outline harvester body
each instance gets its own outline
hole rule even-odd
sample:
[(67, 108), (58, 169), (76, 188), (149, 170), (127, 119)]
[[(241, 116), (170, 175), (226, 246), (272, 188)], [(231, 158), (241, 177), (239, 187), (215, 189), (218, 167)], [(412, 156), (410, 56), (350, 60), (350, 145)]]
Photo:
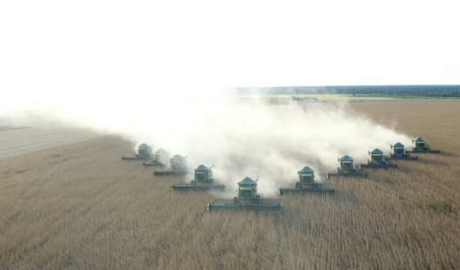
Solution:
[(174, 155), (170, 160), (170, 167), (168, 170), (162, 171), (156, 171), (155, 170), (154, 175), (158, 176), (171, 175), (185, 175), (189, 173), (188, 167), (187, 164), (187, 158), (183, 156), (178, 155)]
[(195, 169), (194, 174), (194, 180), (191, 180), (191, 184), (176, 184), (171, 187), (177, 190), (199, 190), (203, 191), (210, 190), (218, 190), (222, 191), (225, 189), (225, 185), (215, 184), (215, 180), (213, 176), (212, 166), (209, 168), (203, 165), (200, 165)]
[(153, 147), (148, 145), (144, 143), (143, 143), (138, 146), (138, 150), (136, 155), (135, 156), (127, 157), (123, 156), (122, 159), (123, 160), (147, 160), (152, 159), (153, 155)]
[(394, 145), (390, 145), (391, 149), (391, 154), (388, 158), (388, 159), (407, 160), (417, 160), (418, 158), (419, 157), (409, 155), (411, 154), (406, 153), (405, 147), (402, 143), (398, 142)]
[(432, 150), (426, 142), (422, 137), (417, 137), (412, 140), (412, 150), (408, 150), (405, 152), (410, 153), (439, 153), (442, 151), (438, 150)]
[(384, 158), (383, 152), (379, 149), (374, 149), (373, 151), (369, 152), (370, 159), (367, 164), (363, 164), (361, 165), (361, 169), (367, 168), (374, 169), (380, 169), (397, 168), (397, 164), (388, 163), (390, 162)]
[(281, 195), (288, 193), (334, 193), (335, 189), (327, 187), (323, 184), (316, 181), (314, 171), (309, 167), (307, 166), (298, 172), (299, 181), (295, 183), (295, 188), (282, 188), (279, 190)]
[(167, 165), (169, 158), (169, 153), (163, 149), (159, 149), (153, 154), (153, 158), (150, 160), (143, 163), (144, 166), (163, 166)]
[(327, 178), (336, 177), (368, 177), (368, 173), (362, 172), (354, 162), (353, 158), (347, 155), (344, 156), (338, 159), (339, 165), (337, 169), (337, 173), (329, 173), (327, 174)]
[(270, 200), (262, 199), (260, 195), (257, 192), (257, 181), (254, 180), (246, 176), (242, 181), (238, 182), (238, 196), (233, 199), (233, 201), (226, 200), (222, 200), (208, 204), (208, 210), (210, 211), (226, 209), (231, 210), (281, 210), (282, 204), (277, 200)]

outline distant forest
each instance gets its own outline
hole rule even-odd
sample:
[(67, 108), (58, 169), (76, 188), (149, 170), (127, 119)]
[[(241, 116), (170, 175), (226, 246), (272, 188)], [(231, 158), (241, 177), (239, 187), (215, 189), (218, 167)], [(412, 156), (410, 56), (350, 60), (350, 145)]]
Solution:
[(266, 94), (299, 94), (344, 94), (358, 97), (361, 96), (396, 97), (405, 98), (419, 97), (432, 98), (460, 98), (460, 85), (394, 85), (390, 86), (335, 86), (313, 87), (279, 87), (251, 89), (249, 88), (239, 88), (235, 91), (240, 94), (247, 94), (256, 92)]

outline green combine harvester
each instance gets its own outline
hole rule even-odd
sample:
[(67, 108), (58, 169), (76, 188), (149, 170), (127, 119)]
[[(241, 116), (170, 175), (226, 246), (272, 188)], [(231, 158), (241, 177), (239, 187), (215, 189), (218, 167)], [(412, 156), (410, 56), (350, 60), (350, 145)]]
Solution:
[(191, 180), (191, 184), (176, 184), (171, 187), (176, 190), (196, 190), (201, 191), (214, 190), (218, 190), (222, 191), (225, 189), (225, 185), (215, 184), (215, 180), (213, 176), (212, 166), (208, 168), (202, 164), (195, 169), (194, 174), (194, 180)]
[(412, 156), (407, 153), (406, 154), (405, 147), (402, 143), (398, 142), (394, 145), (390, 145), (391, 149), (391, 154), (387, 159), (406, 160), (416, 160), (419, 158), (416, 156)]
[(153, 155), (152, 159), (147, 161), (142, 164), (145, 166), (162, 166), (166, 165), (169, 159), (169, 153), (163, 149), (158, 149)]
[(282, 210), (282, 204), (277, 200), (270, 200), (262, 199), (260, 195), (257, 192), (257, 181), (254, 180), (248, 177), (238, 182), (238, 197), (236, 197), (232, 200), (221, 200), (208, 204), (208, 211), (223, 210)]
[(432, 150), (426, 142), (422, 137), (417, 137), (412, 140), (413, 147), (412, 150), (408, 150), (405, 152), (410, 153), (439, 153), (442, 151), (438, 150)]
[(298, 171), (299, 181), (295, 183), (295, 188), (282, 188), (279, 190), (281, 195), (288, 193), (334, 193), (335, 189), (327, 187), (322, 184), (315, 181), (315, 177), (314, 170), (307, 166), (302, 169), (302, 170)]
[(380, 169), (397, 168), (397, 164), (388, 163), (390, 162), (384, 158), (383, 152), (379, 149), (375, 149), (371, 152), (368, 152), (370, 157), (370, 159), (367, 164), (363, 164), (361, 165), (361, 169), (366, 169), (370, 168), (371, 169)]
[(138, 146), (138, 152), (135, 156), (127, 157), (123, 156), (122, 159), (123, 160), (131, 161), (134, 160), (148, 160), (153, 158), (153, 147), (148, 145), (144, 143), (143, 143)]
[(361, 171), (358, 166), (354, 164), (354, 162), (353, 158), (347, 155), (344, 156), (338, 159), (339, 163), (339, 167), (337, 169), (337, 173), (328, 173), (327, 176), (328, 179), (332, 177), (368, 177), (367, 173)]
[(154, 171), (154, 175), (157, 176), (180, 175), (185, 175), (189, 173), (188, 167), (187, 164), (187, 158), (183, 156), (178, 155), (174, 155), (170, 160), (170, 167), (168, 170), (162, 171)]

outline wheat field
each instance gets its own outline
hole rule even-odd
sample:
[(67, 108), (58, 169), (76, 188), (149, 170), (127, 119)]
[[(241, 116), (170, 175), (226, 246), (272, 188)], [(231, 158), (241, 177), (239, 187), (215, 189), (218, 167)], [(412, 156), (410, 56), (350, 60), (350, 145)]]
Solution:
[[(460, 101), (376, 101), (351, 105), (356, 110), (364, 113), (379, 123), (393, 126), (397, 130), (412, 135), (422, 135), (435, 148), (443, 151), (438, 155), (422, 155), (419, 162), (397, 161), (400, 170), (372, 171), (370, 179), (335, 179), (330, 182), (338, 191), (332, 196), (314, 195), (282, 196), (283, 210), (275, 213), (232, 212), (207, 213), (206, 204), (215, 199), (209, 193), (176, 192), (171, 189), (171, 184), (183, 181), (180, 177), (154, 178), (151, 168), (143, 167), (140, 162), (124, 162), (119, 158), (132, 152), (132, 144), (115, 136), (107, 136), (14, 157), (0, 159), (0, 270), (51, 269), (252, 269), (460, 269), (460, 140)], [(434, 206), (447, 204), (453, 212), (444, 213)]]

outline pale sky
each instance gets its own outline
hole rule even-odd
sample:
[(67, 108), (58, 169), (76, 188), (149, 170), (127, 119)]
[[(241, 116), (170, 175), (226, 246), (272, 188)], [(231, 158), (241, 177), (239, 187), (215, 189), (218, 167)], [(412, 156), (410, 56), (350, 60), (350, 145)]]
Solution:
[[(119, 134), (137, 143), (146, 142), (175, 153), (188, 155), (192, 163), (217, 164), (218, 170), (239, 175), (226, 178), (232, 181), (246, 175), (262, 177), (261, 192), (268, 192), (281, 179), (288, 179), (284, 173), (293, 175), (305, 162), (314, 164), (319, 157), (324, 166), (334, 168), (338, 156), (352, 153), (357, 160), (365, 160), (370, 146), (382, 149), (397, 141), (410, 142), (409, 135), (401, 134), (348, 111), (345, 107), (339, 110), (324, 105), (309, 113), (294, 106), (276, 112), (276, 106), (266, 107), (260, 104), (228, 103), (219, 90), (234, 87), (300, 86), (325, 85), (460, 84), (459, 27), (458, 5), (453, 1), (355, 1), (261, 1), (237, 0), (225, 1), (85, 1), (6, 1), (0, 1), (0, 118), (33, 119), (38, 115), (44, 119)], [(241, 171), (234, 159), (248, 160), (246, 169)], [(293, 150), (302, 152), (287, 158), (279, 153), (297, 153)], [(258, 174), (262, 167), (267, 175)]]
[(356, 0), (346, 1), (202, 1), (0, 1), (0, 90), (2, 94), (1, 106), (7, 106), (5, 99), (67, 99), (86, 94), (103, 98), (112, 93), (126, 91), (132, 94), (163, 91), (182, 93), (191, 91), (209, 93), (219, 88), (232, 87), (335, 85), (416, 84), (460, 84), (460, 21), (458, 1), (387, 0), (383, 1)]

